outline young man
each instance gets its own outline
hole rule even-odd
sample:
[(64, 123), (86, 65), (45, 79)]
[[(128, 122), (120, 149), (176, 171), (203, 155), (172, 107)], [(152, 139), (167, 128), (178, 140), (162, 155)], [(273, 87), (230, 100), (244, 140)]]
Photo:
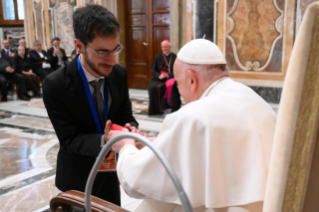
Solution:
[(60, 68), (65, 66), (68, 59), (68, 57), (67, 57), (64, 49), (62, 48), (60, 48), (60, 38), (58, 37), (54, 37), (52, 41), (52, 47), (47, 51), (49, 56), (52, 58), (51, 65), (52, 69), (55, 70), (56, 70)]
[(9, 56), (11, 62), (13, 62), (13, 59), (16, 53), (14, 50), (10, 49), (10, 44), (9, 40), (5, 39), (7, 40), (3, 40), (3, 49), (1, 51), (2, 54), (5, 54)]
[[(126, 68), (115, 63), (116, 57), (123, 48), (119, 41), (120, 35), (120, 24), (113, 14), (103, 7), (98, 5), (89, 5), (78, 9), (73, 13), (73, 27), (75, 35), (75, 46), (79, 55), (73, 59), (67, 68), (54, 72), (46, 78), (43, 90), (43, 99), (49, 116), (57, 134), (60, 144), (57, 162), (56, 185), (61, 191), (74, 190), (84, 191), (87, 179), (96, 158), (102, 147), (109, 137), (103, 134), (108, 132), (110, 121), (106, 126), (106, 119), (135, 131), (138, 124), (132, 114), (132, 110), (128, 92)], [(116, 204), (120, 206), (120, 195), (119, 182), (115, 172), (108, 172), (104, 173), (98, 173), (94, 183), (92, 194), (93, 195)]]

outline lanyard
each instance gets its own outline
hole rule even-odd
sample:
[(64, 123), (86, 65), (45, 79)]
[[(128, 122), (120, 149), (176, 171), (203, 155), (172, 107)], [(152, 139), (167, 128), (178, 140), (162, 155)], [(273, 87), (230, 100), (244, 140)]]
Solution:
[[(87, 78), (86, 77), (82, 66), (80, 62), (80, 57), (77, 58), (78, 70), (81, 76), (85, 89), (89, 102), (90, 108), (97, 128), (100, 134), (103, 134), (102, 128), (100, 124), (99, 118), (94, 103), (92, 95)], [(106, 85), (106, 81), (104, 81), (104, 110), (105, 120), (107, 120), (108, 106), (108, 90)]]

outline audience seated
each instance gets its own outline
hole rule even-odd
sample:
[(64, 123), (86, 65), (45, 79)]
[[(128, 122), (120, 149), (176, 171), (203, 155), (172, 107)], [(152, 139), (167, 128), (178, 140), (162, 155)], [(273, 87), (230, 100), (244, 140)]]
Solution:
[(12, 63), (13, 59), (14, 55), (15, 57), (16, 52), (10, 48), (10, 44), (9, 40), (5, 39), (7, 40), (3, 40), (3, 49), (1, 51), (2, 54), (7, 54), (9, 57)]
[[(0, 55), (0, 85), (1, 87), (2, 97), (1, 101), (7, 101), (7, 80), (10, 80), (17, 84), (19, 88), (19, 92), (20, 100), (30, 100), (30, 98), (26, 92), (24, 77), (20, 74), (15, 71), (12, 67), (13, 67), (12, 61), (11, 61), (9, 56), (5, 53), (1, 53), (4, 51), (1, 51)], [(0, 49), (1, 50), (1, 46)]]
[(25, 56), (26, 54), (29, 58), (29, 51), (30, 49), (26, 47), (26, 41), (24, 39), (20, 39), (19, 42), (19, 46), (23, 46), (25, 50)]
[(26, 88), (27, 91), (33, 91), (34, 95), (34, 97), (41, 97), (40, 89), (39, 84), (37, 77), (33, 72), (31, 68), (31, 65), (30, 60), (25, 53), (25, 49), (24, 46), (19, 46), (18, 51), (18, 52), (14, 58), (14, 68), (16, 72), (22, 74), (25, 80)]
[(51, 72), (52, 74), (53, 70), (51, 67), (52, 58), (43, 50), (41, 50), (41, 42), (37, 40), (36, 39), (33, 43), (34, 49), (29, 51), (30, 60), (31, 60), (33, 68), (33, 72), (38, 76), (42, 77), (44, 80)]
[(52, 41), (52, 46), (48, 51), (48, 55), (52, 58), (51, 65), (52, 69), (55, 70), (56, 70), (67, 65), (68, 58), (66, 55), (65, 50), (59, 47), (60, 43), (60, 38), (58, 37), (54, 37)]
[(180, 95), (178, 91), (176, 83), (174, 78), (173, 67), (176, 58), (176, 54), (171, 51), (171, 46), (170, 41), (164, 40), (161, 44), (162, 52), (155, 57), (151, 67), (151, 70), (153, 78), (148, 88), (149, 96), (149, 109), (148, 114), (150, 115), (159, 114), (163, 114), (167, 108), (171, 108), (173, 112), (179, 109), (181, 105)]

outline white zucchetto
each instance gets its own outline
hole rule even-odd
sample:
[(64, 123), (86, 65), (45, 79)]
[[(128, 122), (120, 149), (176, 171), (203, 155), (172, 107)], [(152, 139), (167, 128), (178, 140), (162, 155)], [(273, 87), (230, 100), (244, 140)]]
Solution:
[(212, 42), (205, 39), (196, 39), (189, 42), (181, 48), (177, 55), (177, 58), (181, 61), (188, 64), (226, 64), (226, 61), (224, 56), (219, 47)]

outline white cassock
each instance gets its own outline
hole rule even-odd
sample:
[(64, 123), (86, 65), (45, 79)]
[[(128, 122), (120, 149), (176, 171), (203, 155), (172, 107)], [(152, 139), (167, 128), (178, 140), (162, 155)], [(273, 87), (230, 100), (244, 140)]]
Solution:
[[(236, 82), (229, 78), (222, 78), (210, 86), (203, 94), (199, 100), (189, 103), (176, 112), (165, 117), (159, 136), (153, 143), (161, 150), (172, 166), (180, 180), (189, 198), (193, 208), (197, 212), (261, 212), (264, 196), (276, 119), (276, 115), (270, 106), (252, 90), (246, 86)], [(140, 150), (132, 145), (126, 145), (120, 152), (117, 170), (120, 183), (130, 197), (144, 199), (135, 211), (148, 212), (172, 212), (182, 211), (179, 198), (174, 186), (162, 165), (150, 149), (146, 147)]]

